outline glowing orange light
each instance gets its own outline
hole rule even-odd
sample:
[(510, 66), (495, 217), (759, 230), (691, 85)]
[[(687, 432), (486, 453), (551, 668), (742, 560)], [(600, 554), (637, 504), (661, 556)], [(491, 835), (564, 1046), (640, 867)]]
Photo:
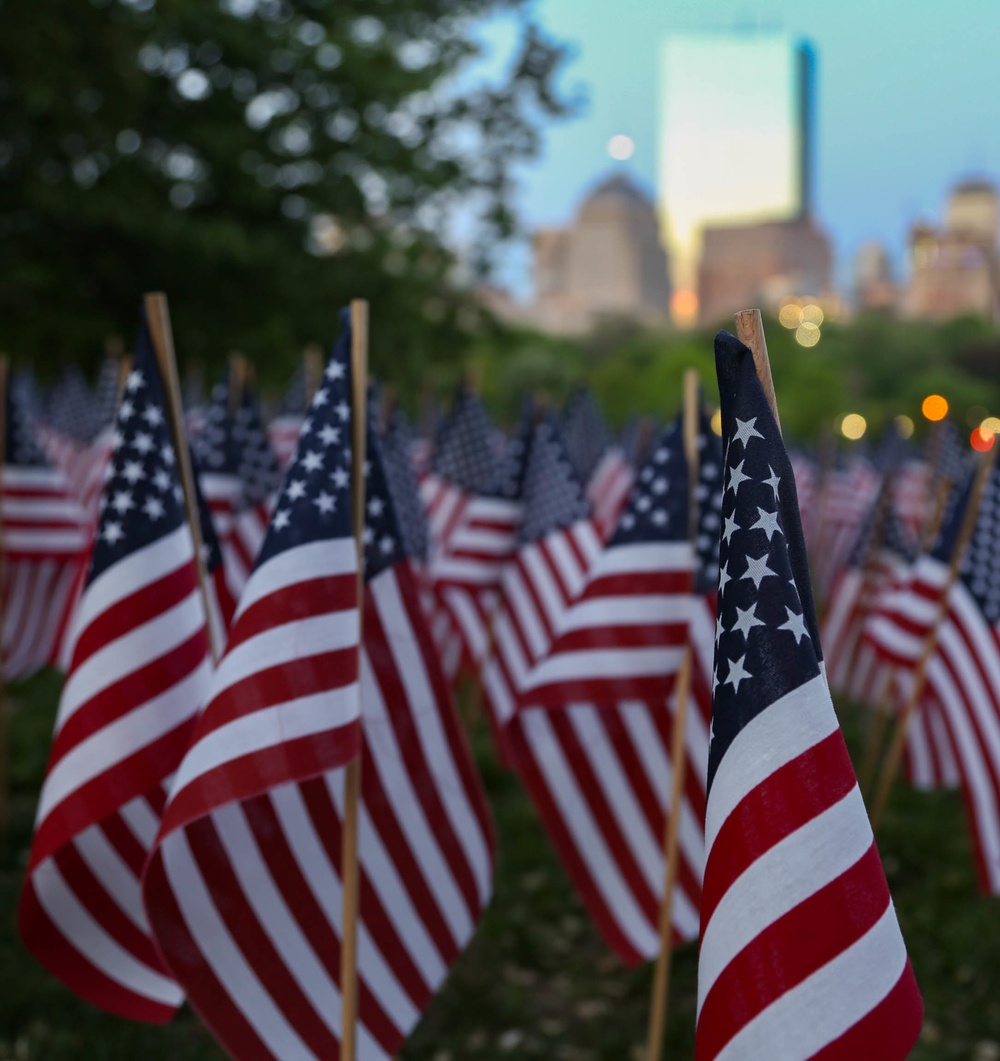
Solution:
[(993, 447), (995, 440), (995, 435), (984, 436), (978, 427), (973, 429), (970, 435), (970, 444), (973, 449), (979, 452), (984, 452), (989, 451)]
[(691, 326), (696, 322), (699, 306), (699, 300), (696, 292), (687, 288), (679, 288), (673, 294), (671, 301), (672, 314), (676, 322), (682, 326)]
[(947, 415), (949, 407), (947, 400), (942, 396), (938, 394), (931, 394), (924, 399), (921, 408), (923, 414), (925, 418), (931, 421), (940, 421)]

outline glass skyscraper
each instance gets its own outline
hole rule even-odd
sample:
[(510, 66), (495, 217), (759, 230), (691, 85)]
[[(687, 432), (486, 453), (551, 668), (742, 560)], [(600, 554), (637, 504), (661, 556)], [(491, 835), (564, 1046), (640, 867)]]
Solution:
[(751, 32), (679, 34), (668, 37), (662, 48), (658, 155), (659, 211), (670, 262), (673, 313), (679, 323), (690, 323), (698, 314), (696, 284), (702, 227), (707, 224), (739, 224), (803, 218), (811, 213), (814, 56), (809, 45), (785, 32)]

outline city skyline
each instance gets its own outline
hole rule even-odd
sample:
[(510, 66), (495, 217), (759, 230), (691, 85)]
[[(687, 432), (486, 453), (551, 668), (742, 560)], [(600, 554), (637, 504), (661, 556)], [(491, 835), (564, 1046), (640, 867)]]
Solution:
[[(579, 118), (547, 128), (543, 158), (523, 172), (519, 204), (527, 227), (564, 223), (588, 189), (615, 167), (624, 168), (652, 191), (657, 187), (657, 63), (663, 40), (671, 32), (770, 28), (811, 41), (817, 61), (815, 214), (835, 239), (840, 286), (847, 287), (852, 256), (865, 241), (875, 238), (888, 246), (897, 272), (901, 271), (908, 230), (915, 219), (936, 216), (951, 184), (965, 175), (1000, 176), (1000, 138), (994, 137), (994, 101), (1000, 97), (1000, 69), (993, 60), (993, 43), (1000, 35), (1000, 9), (960, 0), (950, 6), (946, 17), (932, 0), (914, 0), (903, 19), (889, 0), (846, 0), (834, 10), (816, 0), (774, 0), (763, 19), (745, 18), (746, 7), (724, 0), (678, 3), (669, 7), (646, 0), (636, 0), (614, 13), (596, 0), (540, 0), (535, 11), (546, 29), (577, 49), (562, 81), (568, 90), (585, 89), (590, 99)], [(626, 162), (613, 162), (606, 152), (609, 138), (624, 133), (635, 141), (635, 155)], [(512, 255), (502, 279), (524, 290), (526, 255)], [(486, 43), (502, 44), (508, 31), (501, 23), (485, 30)]]

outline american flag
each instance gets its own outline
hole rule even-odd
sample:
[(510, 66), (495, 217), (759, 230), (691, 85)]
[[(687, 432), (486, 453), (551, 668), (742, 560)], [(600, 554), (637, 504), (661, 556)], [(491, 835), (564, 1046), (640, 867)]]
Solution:
[[(518, 695), (518, 715), (509, 728), (529, 789), (570, 874), (601, 932), (628, 963), (655, 956), (658, 946), (657, 920), (662, 900), (664, 827), (671, 782), (672, 693), (685, 645), (692, 641), (696, 622), (703, 628), (695, 668), (711, 668), (714, 620), (693, 596), (695, 557), (689, 538), (687, 469), (679, 424), (656, 439), (614, 536), (590, 568), (584, 590), (559, 618), (552, 647), (530, 672)], [(681, 864), (673, 921), (679, 938), (695, 937), (703, 860), (704, 775), (707, 769), (709, 696), (701, 696), (706, 711), (690, 710), (685, 744), (689, 762), (680, 814)]]
[(724, 331), (715, 339), (726, 459), (712, 739), (709, 758), (705, 869), (698, 976), (697, 1061), (719, 1058), (878, 1058), (882, 1061), (905, 1058), (914, 1044), (922, 1023), (922, 1005), (868, 821), (826, 684), (791, 467), (756, 373), (750, 351)]
[(0, 513), (2, 523), (4, 572), (2, 610), (3, 677), (6, 682), (24, 678), (55, 661), (89, 545), (89, 528), (87, 518), (61, 470), (50, 466), (35, 439), (29, 412), (16, 398), (16, 383), (12, 380), (5, 397), (6, 435)]
[(827, 601), (837, 575), (845, 566), (859, 531), (876, 495), (881, 479), (871, 463), (862, 458), (854, 458), (847, 467), (831, 469), (820, 483), (817, 504), (818, 525), (815, 532), (815, 546), (811, 555), (814, 579), (820, 601)]
[(875, 704), (887, 681), (873, 646), (863, 638), (865, 624), (880, 594), (901, 583), (915, 557), (915, 543), (908, 536), (897, 513), (891, 479), (886, 478), (862, 526), (845, 567), (836, 578), (823, 620), (822, 635), (826, 648), (827, 678), (832, 691), (859, 703)]
[(46, 420), (58, 431), (80, 442), (89, 443), (104, 424), (97, 419), (98, 410), (92, 393), (81, 371), (74, 366), (63, 371), (48, 396)]
[[(162, 840), (146, 877), (146, 897), (162, 948), (196, 1007), (230, 1054), (237, 1058), (330, 1058), (337, 1054), (339, 1034), (340, 866), (344, 762), (360, 748), (363, 762), (360, 811), (359, 1059), (386, 1059), (396, 1052), (469, 937), (491, 890), (493, 827), (421, 614), (375, 435), (369, 430), (366, 492), (364, 637), (358, 665), (353, 541), (350, 532), (346, 335), (338, 345), (309, 417), (258, 567), (251, 578), (197, 739), (179, 775), (166, 816)], [(259, 759), (250, 777), (243, 763), (231, 763), (208, 794), (197, 781), (232, 741), (209, 748), (212, 735), (253, 720), (251, 715), (233, 720), (232, 693), (237, 688), (264, 712), (278, 711), (274, 735), (300, 733), (298, 741), (268, 744), (269, 763)], [(291, 685), (299, 699), (283, 708), (266, 706)], [(284, 644), (259, 668), (260, 649), (277, 636)], [(293, 624), (286, 634), (262, 616), (263, 607)], [(359, 680), (363, 720), (357, 719)]]
[(73, 620), (71, 663), (60, 701), (48, 769), (40, 798), (28, 869), (20, 906), (20, 931), (27, 948), (48, 968), (86, 1000), (127, 1017), (158, 1021), (169, 1019), (183, 995), (160, 961), (141, 900), (140, 873), (157, 830), (167, 788), (188, 743), (193, 722), (209, 685), (210, 667), (203, 602), (199, 586), (192, 535), (186, 523), (174, 452), (166, 426), (163, 387), (143, 320), (133, 368), (128, 377), (115, 428), (115, 450), (83, 593)]
[[(501, 569), (512, 557), (523, 509), (517, 495), (518, 472), (509, 472), (509, 462), (523, 462), (523, 453), (508, 454), (507, 462), (498, 462), (493, 453), (489, 420), (479, 398), (464, 389), (439, 433), (432, 470), (420, 483), (421, 497), (427, 513), (431, 546), (427, 575), (434, 594), (433, 627), (447, 675), (453, 682), (462, 666), (474, 670), (488, 647), (488, 626), (496, 604)], [(522, 440), (515, 438), (511, 445), (517, 447)]]
[[(946, 598), (946, 610), (937, 631), (935, 648), (927, 667), (927, 685), (943, 716), (949, 745), (957, 760), (973, 837), (982, 888), (992, 894), (1000, 894), (1000, 474), (994, 470), (987, 481), (969, 545), (960, 566), (958, 579), (951, 585)], [(929, 562), (940, 566), (939, 579), (948, 581), (947, 566), (960, 534), (961, 520), (957, 517), (950, 520)]]
[(579, 480), (585, 485), (586, 495), (592, 507), (593, 517), (605, 538), (609, 538), (616, 528), (634, 481), (633, 469), (623, 449), (615, 444), (593, 392), (580, 386), (571, 397), (563, 418), (563, 433), (571, 462)]
[(679, 421), (657, 439), (616, 531), (590, 571), (586, 587), (559, 622), (554, 643), (529, 674), (518, 698), (523, 705), (553, 707), (580, 701), (595, 701), (602, 705), (630, 699), (664, 702), (670, 695), (688, 637), (695, 559), (689, 536), (687, 468)]
[(602, 457), (612, 444), (611, 434), (595, 397), (588, 388), (581, 386), (575, 389), (568, 402), (563, 417), (562, 430), (570, 460), (580, 483), (588, 483)]

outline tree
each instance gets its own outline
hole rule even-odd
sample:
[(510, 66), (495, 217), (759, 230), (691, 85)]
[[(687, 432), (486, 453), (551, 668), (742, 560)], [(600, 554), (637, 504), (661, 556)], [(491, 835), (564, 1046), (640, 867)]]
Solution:
[[(0, 343), (15, 354), (51, 361), (94, 359), (109, 332), (132, 336), (141, 292), (161, 288), (170, 294), (179, 352), (213, 366), (235, 348), (256, 359), (277, 384), (307, 339), (332, 340), (336, 307), (355, 295), (372, 300), (373, 366), (405, 384), (419, 378), (429, 362), (456, 357), (468, 333), (483, 324), (483, 314), (456, 282), (459, 264), (474, 275), (488, 270), (495, 248), (517, 228), (510, 204), (514, 168), (539, 152), (539, 121), (570, 112), (555, 83), (567, 53), (524, 14), (529, 0), (92, 0), (69, 5), (42, 0), (0, 0), (0, 243), (5, 251), (0, 296)], [(481, 51), (472, 34), (479, 21), (500, 12), (519, 19), (519, 35), (504, 78), (494, 85), (475, 81), (468, 71)], [(459, 208), (472, 219), (467, 260), (458, 264), (444, 237), (449, 212)]]

